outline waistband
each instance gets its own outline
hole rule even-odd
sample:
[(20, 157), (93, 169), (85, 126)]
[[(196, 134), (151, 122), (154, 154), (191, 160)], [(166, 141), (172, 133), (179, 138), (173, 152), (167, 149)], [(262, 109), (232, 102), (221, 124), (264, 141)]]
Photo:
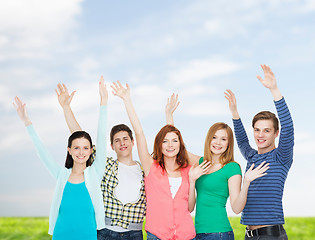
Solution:
[[(134, 230), (134, 231), (138, 230), (142, 230), (143, 222), (139, 223), (129, 223), (127, 230)], [(111, 226), (112, 220), (111, 218), (105, 217), (105, 224)]]
[(260, 236), (264, 235), (271, 236), (279, 237), (280, 236), (280, 232), (284, 230), (284, 229), (283, 225), (271, 225), (273, 226), (269, 226), (260, 228), (254, 230), (250, 230), (246, 228), (246, 236), (249, 238), (251, 238), (255, 236)]

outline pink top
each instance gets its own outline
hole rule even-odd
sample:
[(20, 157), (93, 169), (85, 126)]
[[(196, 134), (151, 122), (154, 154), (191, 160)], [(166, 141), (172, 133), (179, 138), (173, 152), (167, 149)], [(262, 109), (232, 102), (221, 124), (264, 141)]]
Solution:
[(170, 190), (168, 176), (164, 170), (160, 167), (158, 163), (154, 162), (151, 167), (148, 175), (145, 179), (145, 188), (147, 200), (146, 221), (145, 229), (159, 238), (163, 240), (173, 240), (177, 239), (186, 240), (194, 238), (196, 234), (192, 218), (188, 209), (189, 179), (188, 173), (190, 168), (190, 166), (181, 169), (182, 183), (173, 200)]

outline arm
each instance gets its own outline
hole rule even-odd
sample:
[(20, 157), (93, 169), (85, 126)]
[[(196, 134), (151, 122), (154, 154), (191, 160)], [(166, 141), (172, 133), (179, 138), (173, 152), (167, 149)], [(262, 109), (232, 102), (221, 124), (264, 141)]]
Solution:
[(58, 176), (61, 169), (61, 165), (60, 167), (53, 159), (52, 156), (51, 156), (36, 132), (29, 117), (28, 116), (26, 109), (26, 104), (25, 104), (17, 97), (15, 97), (15, 103), (14, 105), (20, 118), (24, 123), (36, 149), (39, 156), (42, 161), (47, 168), (56, 180)]
[(293, 158), (294, 135), (294, 131), (293, 122), (289, 110), (281, 93), (277, 86), (277, 82), (273, 72), (272, 71), (269, 66), (265, 65), (261, 65), (264, 72), (264, 80), (259, 75), (257, 77), (264, 87), (268, 88), (272, 94), (277, 111), (281, 126), (279, 141), (279, 146), (278, 144), (277, 152), (279, 155), (278, 159), (285, 163), (291, 163)]
[(107, 116), (107, 108), (108, 94), (104, 80), (103, 76), (101, 76), (99, 83), (100, 105), (100, 112), (98, 125), (97, 146), (96, 157), (94, 162), (92, 166), (95, 166), (97, 172), (101, 180), (103, 176), (105, 168), (106, 160), (106, 130), (107, 120), (106, 122)]
[[(178, 100), (178, 94), (175, 94), (173, 93), (170, 98), (169, 97), (165, 107), (166, 119), (166, 124), (174, 125), (173, 113), (177, 108), (180, 102)], [(199, 164), (199, 160), (201, 157), (197, 155), (191, 153), (187, 151), (188, 155), (189, 166), (190, 165)]]
[(196, 164), (192, 166), (191, 167), (189, 171), (189, 184), (190, 184), (189, 188), (188, 207), (189, 212), (192, 212), (194, 209), (196, 201), (195, 188), (195, 183), (198, 178), (203, 175), (207, 173), (207, 172), (211, 166), (211, 163), (207, 161), (203, 161), (201, 164), (197, 165)]
[(249, 141), (247, 135), (241, 120), (237, 110), (237, 107), (236, 98), (234, 94), (231, 90), (227, 89), (225, 93), (225, 98), (228, 100), (229, 104), (229, 108), (232, 115), (234, 128), (235, 135), (239, 149), (246, 160), (248, 160), (248, 157), (256, 152), (257, 151), (250, 147)]
[(74, 115), (70, 106), (70, 104), (75, 93), (75, 91), (72, 92), (70, 96), (67, 89), (67, 88), (65, 84), (60, 84), (60, 82), (57, 86), (57, 90), (56, 88), (55, 91), (57, 94), (58, 100), (63, 110), (66, 121), (69, 129), (71, 133), (82, 130)]
[(265, 164), (265, 162), (264, 162), (254, 169), (254, 164), (251, 165), (251, 166), (245, 174), (243, 182), (243, 186), (241, 189), (241, 179), (242, 179), (241, 175), (235, 175), (229, 178), (228, 182), (231, 206), (234, 213), (238, 214), (243, 211), (244, 208), (246, 204), (247, 199), (247, 195), (249, 186), (252, 181), (267, 174), (266, 172), (269, 168), (269, 163)]
[(154, 160), (152, 157), (149, 153), (145, 136), (140, 122), (133, 106), (130, 95), (130, 89), (128, 84), (126, 84), (126, 88), (123, 87), (121, 83), (118, 80), (116, 84), (115, 81), (112, 86), (113, 92), (114, 95), (120, 97), (123, 101), (124, 102), (127, 113), (132, 126), (135, 133), (136, 140), (138, 152), (139, 157), (142, 164), (142, 166), (146, 176), (148, 176), (149, 172)]

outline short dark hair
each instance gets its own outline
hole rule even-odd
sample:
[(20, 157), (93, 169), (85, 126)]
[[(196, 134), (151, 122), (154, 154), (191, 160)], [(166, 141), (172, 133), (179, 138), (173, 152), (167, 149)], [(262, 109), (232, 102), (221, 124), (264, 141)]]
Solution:
[(279, 129), (279, 121), (275, 114), (269, 111), (262, 111), (258, 113), (257, 113), (254, 117), (252, 121), (252, 127), (254, 128), (255, 123), (259, 120), (272, 120), (275, 131), (276, 133)]
[[(84, 138), (88, 140), (90, 142), (90, 146), (92, 149), (92, 141), (90, 136), (87, 132), (83, 131), (77, 131), (73, 133), (72, 133), (69, 138), (68, 141), (68, 148), (71, 148), (73, 140), (80, 138)], [(73, 167), (73, 159), (71, 155), (70, 156), (69, 152), (68, 150), (65, 165), (66, 169), (67, 167), (68, 169)], [(92, 153), (86, 163), (86, 167), (91, 166), (92, 162), (92, 155), (93, 155)]]
[(131, 129), (126, 125), (124, 124), (119, 124), (112, 127), (110, 134), (110, 140), (111, 144), (113, 144), (114, 136), (117, 133), (123, 131), (127, 132), (131, 140), (133, 140), (133, 137)]

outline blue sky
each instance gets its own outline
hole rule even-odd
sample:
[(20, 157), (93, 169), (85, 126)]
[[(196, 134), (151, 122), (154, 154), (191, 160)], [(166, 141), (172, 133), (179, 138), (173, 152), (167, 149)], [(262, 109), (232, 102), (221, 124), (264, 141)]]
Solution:
[[(290, 108), (295, 127), (294, 163), (287, 179), (284, 198), (284, 211), (287, 216), (315, 216), (315, 209), (311, 206), (315, 200), (314, 183), (315, 155), (313, 150), (315, 143), (314, 112), (315, 20), (315, 1), (284, 0), (196, 1), (87, 1), (75, 0), (39, 1), (5, 0), (0, 2), (0, 134), (1, 167), (0, 216), (47, 216), (54, 189), (55, 182), (38, 158), (30, 140), (12, 105), (14, 96), (18, 95), (27, 105), (29, 114), (38, 132), (56, 160), (63, 166), (66, 154), (66, 144), (69, 133), (54, 91), (58, 82), (66, 83), (70, 91), (77, 90), (72, 104), (73, 110), (82, 128), (89, 132), (95, 141), (98, 115), (98, 79), (102, 73), (108, 84), (117, 80), (130, 85), (135, 106), (143, 126), (150, 150), (156, 133), (165, 123), (164, 108), (167, 98), (174, 92), (179, 94), (181, 103), (175, 114), (175, 124), (182, 132), (187, 148), (195, 154), (202, 155), (205, 136), (208, 129), (214, 122), (222, 121), (232, 125), (231, 118), (223, 92), (228, 88), (235, 92), (238, 102), (238, 108), (252, 144), (254, 144), (250, 123), (254, 114), (262, 110), (275, 111), (271, 95), (256, 79), (256, 74), (262, 74), (259, 63), (270, 65), (278, 80), (278, 85)], [(111, 95), (109, 100), (108, 129), (119, 123), (129, 123), (123, 104), (120, 100)], [(236, 147), (235, 158), (244, 169), (245, 161)], [(114, 156), (114, 152), (108, 147), (108, 156)], [(137, 160), (137, 153), (135, 148), (133, 157)]]

